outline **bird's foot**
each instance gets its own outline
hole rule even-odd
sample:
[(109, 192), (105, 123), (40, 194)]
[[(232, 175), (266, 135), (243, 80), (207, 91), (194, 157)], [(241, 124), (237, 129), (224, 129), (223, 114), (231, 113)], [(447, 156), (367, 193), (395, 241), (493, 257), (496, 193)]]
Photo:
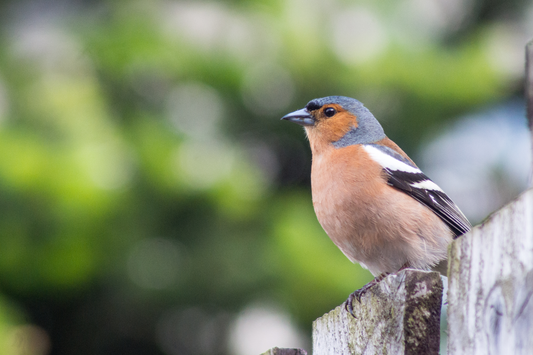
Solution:
[(350, 313), (354, 318), (356, 318), (353, 311), (353, 304), (354, 300), (357, 300), (360, 304), (361, 302), (361, 298), (369, 289), (383, 280), (390, 273), (383, 273), (362, 287), (362, 288), (355, 291), (351, 294), (349, 296), (345, 303), (345, 307), (346, 311)]

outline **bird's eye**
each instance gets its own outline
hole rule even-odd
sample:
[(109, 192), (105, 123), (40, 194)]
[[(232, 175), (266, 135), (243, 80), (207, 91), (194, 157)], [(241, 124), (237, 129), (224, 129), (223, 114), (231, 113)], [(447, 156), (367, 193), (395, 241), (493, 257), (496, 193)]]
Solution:
[(324, 114), (328, 117), (331, 117), (336, 114), (336, 110), (334, 109), (335, 108), (329, 107), (324, 110)]

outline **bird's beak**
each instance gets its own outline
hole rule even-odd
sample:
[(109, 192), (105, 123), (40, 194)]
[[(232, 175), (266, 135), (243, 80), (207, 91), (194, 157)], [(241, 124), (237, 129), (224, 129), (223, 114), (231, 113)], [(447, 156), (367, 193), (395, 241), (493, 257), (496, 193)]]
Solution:
[(281, 120), (288, 120), (288, 121), (296, 123), (303, 126), (311, 126), (315, 125), (315, 120), (313, 116), (304, 108), (293, 112), (286, 115), (281, 118)]

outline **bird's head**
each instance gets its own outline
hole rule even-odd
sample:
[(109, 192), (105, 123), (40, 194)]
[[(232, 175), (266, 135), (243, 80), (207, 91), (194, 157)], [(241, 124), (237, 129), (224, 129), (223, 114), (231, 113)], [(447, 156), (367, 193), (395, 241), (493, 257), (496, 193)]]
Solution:
[(310, 141), (311, 145), (327, 145), (332, 144), (334, 147), (339, 148), (355, 144), (361, 144), (377, 142), (385, 137), (384, 131), (379, 123), (368, 109), (364, 107), (362, 103), (355, 99), (341, 96), (330, 96), (311, 100), (304, 108), (285, 115), (281, 120), (287, 120), (304, 126)]

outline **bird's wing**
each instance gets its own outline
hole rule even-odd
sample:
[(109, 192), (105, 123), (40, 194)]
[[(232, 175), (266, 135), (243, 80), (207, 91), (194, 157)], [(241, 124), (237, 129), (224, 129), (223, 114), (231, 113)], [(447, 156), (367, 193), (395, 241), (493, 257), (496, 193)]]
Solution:
[(467, 232), (471, 229), (471, 224), (457, 206), (442, 190), (439, 186), (432, 181), (419, 169), (407, 159), (390, 148), (375, 144), (366, 144), (362, 145), (372, 158), (381, 165), (388, 179), (387, 183), (391, 186), (407, 194), (429, 208), (448, 225), (457, 237)]

